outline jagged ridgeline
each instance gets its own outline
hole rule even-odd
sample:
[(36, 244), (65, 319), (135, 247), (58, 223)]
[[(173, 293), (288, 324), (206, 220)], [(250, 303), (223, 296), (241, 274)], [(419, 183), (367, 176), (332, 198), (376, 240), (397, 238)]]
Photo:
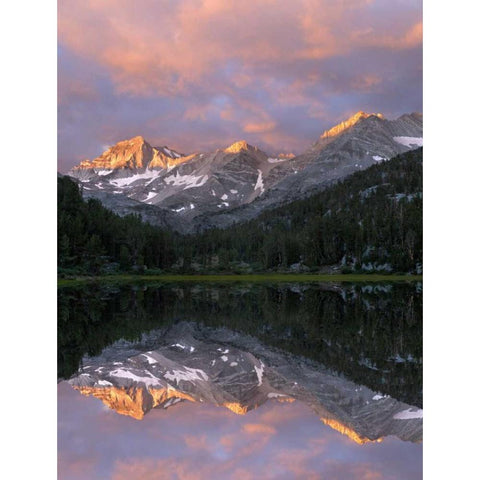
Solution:
[(423, 116), (417, 113), (405, 114), (394, 120), (388, 120), (382, 114), (359, 111), (351, 117), (327, 130), (309, 148), (299, 155), (281, 153), (270, 155), (242, 139), (225, 148), (212, 151), (185, 155), (167, 147), (153, 147), (141, 136), (121, 141), (104, 151), (102, 155), (92, 160), (84, 160), (66, 174), (82, 184), (85, 198), (97, 198), (104, 206), (121, 215), (136, 213), (153, 225), (188, 234), (211, 228), (222, 228), (254, 219), (262, 212), (316, 193), (353, 173), (423, 145)]
[(237, 224), (224, 229), (212, 228), (196, 234), (183, 235), (142, 222), (140, 216), (132, 215), (121, 217), (104, 208), (99, 201), (92, 199), (84, 201), (79, 186), (66, 177), (58, 177), (58, 262), (60, 273), (109, 273), (121, 271), (152, 271), (163, 270), (183, 272), (248, 272), (272, 270), (316, 271), (326, 265), (349, 271), (420, 272), (422, 267), (422, 147), (355, 173), (314, 195), (265, 211), (253, 220)]

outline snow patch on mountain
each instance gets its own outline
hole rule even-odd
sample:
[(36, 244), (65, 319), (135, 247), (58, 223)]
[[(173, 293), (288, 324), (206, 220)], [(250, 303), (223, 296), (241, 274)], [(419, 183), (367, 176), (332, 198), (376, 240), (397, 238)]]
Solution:
[(389, 398), (389, 395), (385, 395), (377, 394), (372, 397), (372, 400), (376, 401), (380, 400), (384, 398)]
[(202, 186), (206, 183), (208, 179), (208, 175), (202, 175), (198, 176), (192, 175), (182, 175), (177, 171), (175, 175), (171, 175), (164, 178), (164, 182), (169, 185), (176, 186), (180, 186), (185, 185), (184, 190), (191, 188), (197, 188)]
[(153, 179), (159, 176), (159, 174), (162, 172), (158, 170), (151, 170), (147, 169), (144, 173), (135, 174), (125, 178), (120, 178), (110, 181), (110, 183), (118, 187), (122, 187), (133, 183), (139, 180)]
[(159, 379), (155, 378), (150, 372), (146, 371), (144, 372), (151, 375), (147, 377), (143, 376), (139, 376), (128, 370), (121, 368), (110, 372), (109, 375), (113, 377), (118, 377), (131, 379), (135, 382), (140, 382), (144, 383), (147, 387), (149, 386), (160, 385)]
[(259, 175), (258, 175), (256, 183), (254, 187), (254, 190), (257, 190), (259, 187), (261, 190), (261, 194), (263, 194), (265, 190), (264, 187), (263, 181), (262, 172), (259, 168), (258, 171)]
[(286, 397), (286, 395), (284, 394), (279, 393), (275, 392), (269, 392), (267, 396), (269, 398), (273, 398)]
[(393, 418), (395, 419), (404, 420), (406, 420), (418, 418), (423, 418), (423, 410), (419, 409), (419, 410), (414, 411), (410, 408), (397, 413)]
[(185, 371), (178, 370), (174, 370), (171, 372), (164, 373), (164, 377), (169, 380), (174, 381), (178, 384), (181, 380), (186, 381), (194, 382), (196, 380), (202, 380), (207, 381), (208, 377), (206, 373), (202, 370), (188, 367), (184, 367)]
[(423, 137), (413, 137), (403, 136), (399, 136), (397, 137), (393, 137), (393, 138), (396, 142), (406, 146), (409, 147), (415, 146), (419, 147), (423, 146)]
[(287, 158), (273, 158), (269, 157), (267, 160), (268, 162), (273, 164), (274, 163), (278, 163), (283, 162), (289, 159)]
[(155, 192), (151, 191), (153, 192), (149, 192), (147, 196), (144, 200), (141, 201), (146, 202), (151, 199), (157, 195), (157, 192)]
[(113, 172), (113, 169), (97, 169), (99, 170), (94, 170), (95, 173), (100, 176), (104, 176), (109, 174)]
[(114, 385), (110, 382), (105, 380), (100, 380), (96, 383), (101, 386), (112, 386)]
[(158, 363), (158, 361), (154, 359), (154, 358), (149, 355), (145, 353), (140, 355), (144, 356), (146, 358), (149, 364), (153, 364)]
[(260, 368), (256, 366), (254, 366), (255, 371), (257, 375), (258, 383), (259, 386), (261, 386), (263, 382), (263, 381), (264, 364), (261, 362), (260, 362)]

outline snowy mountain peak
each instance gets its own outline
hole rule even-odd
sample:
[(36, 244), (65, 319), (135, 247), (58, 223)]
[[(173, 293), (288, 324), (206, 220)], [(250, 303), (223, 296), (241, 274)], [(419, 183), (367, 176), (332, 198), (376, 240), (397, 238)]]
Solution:
[(361, 120), (369, 117), (374, 116), (379, 118), (384, 119), (383, 115), (379, 113), (366, 113), (362, 111), (359, 111), (346, 120), (336, 125), (330, 129), (323, 132), (320, 138), (322, 139), (326, 138), (330, 138), (338, 135), (347, 129), (351, 127)]
[(107, 149), (98, 157), (91, 161), (87, 160), (83, 161), (72, 170), (97, 169), (140, 168), (144, 167), (144, 156), (152, 156), (152, 147), (141, 136), (137, 136), (130, 139), (121, 141)]
[(241, 140), (234, 143), (224, 150), (225, 153), (238, 153), (242, 151), (256, 151), (259, 149), (250, 145), (244, 140)]
[(84, 160), (77, 166), (72, 169), (72, 172), (85, 170), (106, 171), (110, 171), (122, 169), (127, 169), (132, 170), (148, 168), (160, 168), (165, 169), (187, 160), (187, 157), (165, 146), (157, 148), (153, 147), (141, 136), (137, 136), (130, 139), (121, 141), (107, 149), (98, 157), (93, 160)]

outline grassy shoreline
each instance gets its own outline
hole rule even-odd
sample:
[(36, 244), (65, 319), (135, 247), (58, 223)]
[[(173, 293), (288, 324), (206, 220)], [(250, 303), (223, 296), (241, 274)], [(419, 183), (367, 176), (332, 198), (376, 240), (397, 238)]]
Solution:
[(400, 282), (423, 281), (423, 275), (417, 275), (393, 274), (387, 275), (375, 274), (269, 274), (221, 274), (215, 275), (211, 274), (199, 275), (185, 274), (187, 275), (175, 274), (153, 275), (115, 275), (91, 277), (77, 277), (70, 279), (58, 278), (57, 283), (58, 287), (82, 285), (89, 283), (122, 283), (155, 282), (175, 283), (182, 282), (194, 282), (201, 283), (205, 282), (218, 283), (249, 282), (360, 282)]

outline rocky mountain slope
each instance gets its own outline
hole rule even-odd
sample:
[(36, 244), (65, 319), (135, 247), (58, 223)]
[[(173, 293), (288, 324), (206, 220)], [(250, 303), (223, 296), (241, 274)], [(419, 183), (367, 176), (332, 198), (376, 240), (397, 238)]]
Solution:
[(286, 162), (280, 164), (270, 171), (264, 182), (265, 193), (241, 209), (217, 213), (213, 216), (196, 219), (197, 229), (208, 227), (225, 227), (234, 223), (254, 218), (264, 210), (308, 196), (357, 171), (362, 170), (376, 163), (390, 159), (399, 154), (423, 145), (423, 124), (422, 115), (414, 113), (391, 121), (378, 114), (367, 114), (359, 112), (348, 120), (323, 133), (317, 141), (304, 153)]
[(213, 329), (182, 321), (164, 331), (152, 332), (136, 345), (121, 341), (104, 350), (99, 358), (87, 359), (79, 372), (68, 381), (71, 385), (85, 395), (93, 395), (119, 413), (140, 419), (153, 408), (169, 408), (181, 401), (203, 402), (225, 407), (238, 414), (244, 414), (270, 400), (303, 402), (311, 407), (323, 422), (360, 444), (380, 440), (385, 436), (394, 435), (403, 440), (418, 442), (422, 439), (423, 411), (349, 381), (328, 371), (319, 364), (267, 348), (253, 337), (242, 335), (226, 329)]
[(137, 213), (152, 224), (171, 227), (184, 233), (210, 227), (222, 227), (254, 217), (265, 209), (306, 196), (358, 170), (422, 145), (422, 115), (414, 113), (402, 116), (395, 120), (387, 120), (382, 115), (359, 112), (350, 118), (326, 131), (307, 151), (296, 157), (285, 155), (273, 157), (243, 141), (236, 142), (223, 150), (186, 156), (166, 147), (153, 147), (141, 137), (120, 142), (92, 161), (85, 160), (68, 173), (82, 183), (84, 196), (99, 198), (105, 206), (120, 214)]

